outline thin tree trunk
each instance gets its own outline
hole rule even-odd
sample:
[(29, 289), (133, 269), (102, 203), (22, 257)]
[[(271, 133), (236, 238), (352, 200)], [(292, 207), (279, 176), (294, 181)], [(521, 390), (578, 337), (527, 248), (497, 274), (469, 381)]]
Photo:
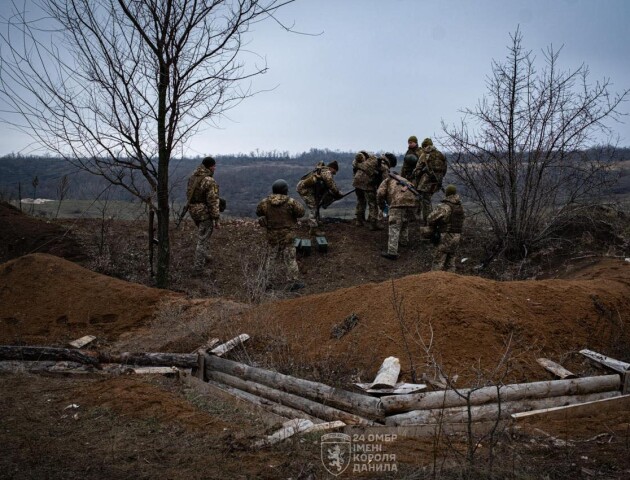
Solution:
[(154, 234), (155, 226), (154, 228), (155, 211), (150, 207), (149, 214), (148, 238), (149, 244), (148, 243), (149, 253), (150, 275), (153, 278), (155, 274), (154, 269)]
[(157, 214), (158, 260), (156, 284), (158, 288), (167, 288), (169, 281), (170, 250), (169, 231), (170, 211), (168, 199), (168, 166), (170, 158), (170, 152), (168, 147), (166, 127), (167, 121), (167, 111), (166, 107), (169, 78), (168, 66), (160, 58), (160, 72), (158, 88), (158, 120), (157, 125), (158, 133), (158, 168), (157, 191)]

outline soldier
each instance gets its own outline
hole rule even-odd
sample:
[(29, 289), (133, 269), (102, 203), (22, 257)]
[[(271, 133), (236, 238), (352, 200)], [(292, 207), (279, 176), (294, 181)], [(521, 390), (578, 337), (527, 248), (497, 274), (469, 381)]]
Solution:
[[(439, 238), (434, 254), (432, 270), (442, 270), (455, 271), (455, 265), (454, 259), (461, 239), (462, 230), (465, 216), (464, 211), (460, 198), (454, 185), (448, 185), (445, 190), (446, 197), (442, 201), (428, 216), (428, 225), (433, 231), (433, 238)], [(436, 229), (439, 233), (436, 235)]]
[(418, 197), (409, 188), (394, 178), (387, 176), (380, 185), (377, 192), (377, 202), (382, 209), (387, 202), (389, 208), (388, 212), (389, 222), (389, 227), (388, 246), (386, 251), (381, 252), (381, 256), (391, 260), (395, 260), (399, 257), (398, 252), (399, 245), (404, 246), (408, 245), (408, 228), (409, 222), (413, 220), (415, 210), (418, 208)]
[(447, 170), (447, 164), (445, 156), (433, 146), (431, 138), (425, 138), (422, 143), (421, 153), (417, 164), (412, 174), (413, 179), (417, 189), (423, 194), (421, 202), (421, 207), (422, 221), (427, 225), (427, 219), (431, 211), (431, 199), (433, 194), (438, 190), (442, 188), (442, 182)]
[(289, 284), (289, 290), (293, 291), (299, 289), (304, 288), (304, 284), (298, 280), (299, 271), (296, 259), (296, 250), (294, 244), (294, 231), (298, 219), (304, 216), (305, 212), (304, 207), (298, 202), (288, 196), (288, 185), (285, 180), (279, 179), (272, 184), (272, 194), (261, 201), (257, 206), (256, 215), (261, 217), (261, 223), (266, 227), (269, 250), (266, 259), (268, 272), (273, 266), (274, 271), (278, 263), (282, 264)]
[(213, 177), (216, 167), (216, 160), (209, 155), (203, 159), (202, 164), (198, 166), (189, 179), (187, 188), (188, 210), (198, 230), (193, 267), (193, 273), (197, 275), (201, 274), (206, 262), (211, 259), (209, 241), (215, 227), (219, 229), (220, 209), (219, 186)]
[(417, 136), (413, 135), (408, 138), (408, 149), (403, 158), (403, 164), (401, 170), (401, 176), (411, 181), (413, 172), (416, 166), (421, 153), (421, 150), (418, 144)]
[(343, 195), (339, 190), (333, 178), (339, 170), (339, 166), (337, 161), (333, 161), (326, 165), (319, 163), (314, 170), (303, 176), (297, 185), (296, 190), (305, 202), (309, 210), (308, 216), (309, 234), (318, 236), (324, 234), (317, 228), (320, 227), (319, 214), (319, 207), (324, 196), (331, 196), (335, 199), (340, 199)]
[[(378, 208), (376, 200), (376, 191), (384, 176), (388, 173), (390, 158), (383, 156), (377, 158), (365, 151), (361, 151), (357, 153), (353, 162), (353, 174), (354, 172), (353, 184), (357, 198), (357, 202), (355, 212), (355, 225), (360, 226), (364, 225), (366, 206), (368, 209), (368, 215), (369, 229), (373, 231), (382, 229), (378, 224)], [(392, 154), (386, 154), (392, 156), (396, 160)]]

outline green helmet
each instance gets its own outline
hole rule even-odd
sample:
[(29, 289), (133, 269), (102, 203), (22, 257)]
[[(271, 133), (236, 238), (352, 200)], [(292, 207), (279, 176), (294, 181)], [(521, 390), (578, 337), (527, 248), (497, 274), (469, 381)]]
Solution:
[(451, 184), (449, 184), (445, 189), (445, 195), (448, 196), (455, 195), (457, 192), (457, 190), (455, 186)]
[(384, 154), (384, 156), (387, 160), (390, 168), (394, 168), (397, 164), (397, 157), (393, 154), (388, 152)]
[(288, 183), (283, 179), (277, 179), (272, 185), (272, 193), (276, 194), (280, 194), (284, 195), (288, 194)]
[(406, 155), (403, 160), (405, 164), (410, 165), (416, 165), (419, 157), (414, 154), (410, 153)]

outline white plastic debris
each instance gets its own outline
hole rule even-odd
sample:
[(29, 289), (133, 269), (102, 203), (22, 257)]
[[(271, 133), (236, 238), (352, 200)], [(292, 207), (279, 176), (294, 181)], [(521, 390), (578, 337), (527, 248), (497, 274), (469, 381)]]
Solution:
[(461, 263), (464, 263), (469, 259), (466, 257), (461, 259)]
[(67, 406), (63, 409), (65, 410), (70, 409), (78, 409), (79, 407), (79, 405), (77, 404), (71, 404)]

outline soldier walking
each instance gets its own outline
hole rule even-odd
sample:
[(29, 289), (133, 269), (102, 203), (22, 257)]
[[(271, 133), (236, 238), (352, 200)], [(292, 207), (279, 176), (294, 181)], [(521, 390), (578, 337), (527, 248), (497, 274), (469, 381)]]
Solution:
[(435, 248), (432, 269), (433, 270), (455, 271), (455, 258), (461, 239), (465, 215), (461, 200), (454, 185), (448, 185), (445, 190), (445, 197), (428, 216), (428, 225), (434, 230), (439, 230), (438, 236), (433, 233), (433, 237), (439, 237), (439, 242)]
[(256, 214), (261, 220), (266, 229), (268, 245), (268, 253), (266, 257), (266, 270), (273, 273), (279, 278), (279, 266), (283, 267), (285, 277), (288, 281), (288, 289), (292, 291), (303, 288), (305, 284), (299, 281), (299, 271), (296, 259), (296, 250), (294, 243), (295, 229), (298, 219), (304, 216), (305, 212), (304, 207), (298, 202), (288, 196), (288, 185), (285, 180), (279, 179), (272, 184), (272, 193), (258, 204)]
[(447, 170), (447, 165), (446, 158), (433, 144), (431, 138), (425, 138), (422, 143), (421, 153), (416, 166), (412, 174), (412, 177), (417, 189), (422, 193), (421, 206), (421, 219), (426, 226), (428, 217), (431, 211), (431, 198), (436, 191), (442, 188), (442, 182)]
[(353, 162), (353, 185), (357, 199), (355, 211), (355, 225), (360, 226), (364, 226), (366, 209), (368, 210), (368, 215), (369, 229), (374, 231), (383, 229), (378, 225), (378, 208), (376, 198), (376, 191), (390, 167), (391, 158), (392, 156), (395, 165), (396, 157), (392, 154), (385, 154), (391, 157), (384, 156), (377, 158), (365, 151), (361, 151), (355, 155)]
[(401, 181), (388, 175), (379, 186), (377, 193), (377, 201), (380, 207), (384, 208), (385, 202), (389, 206), (388, 215), (389, 230), (387, 251), (381, 252), (381, 256), (391, 260), (395, 260), (399, 257), (398, 252), (399, 245), (404, 246), (408, 245), (409, 239), (409, 222), (414, 219), (414, 214), (418, 207), (418, 199), (417, 194), (412, 191), (413, 187), (400, 176)]
[(215, 227), (219, 229), (220, 209), (219, 186), (213, 177), (216, 167), (216, 162), (213, 157), (209, 156), (203, 159), (202, 164), (198, 166), (189, 179), (187, 187), (188, 211), (198, 230), (193, 266), (193, 274), (198, 276), (202, 273), (206, 263), (211, 259), (210, 238)]
[(335, 199), (339, 199), (343, 196), (336, 184), (333, 177), (339, 171), (339, 166), (337, 161), (333, 161), (326, 165), (322, 163), (318, 164), (314, 170), (304, 175), (297, 185), (296, 189), (298, 193), (303, 199), (309, 210), (308, 215), (309, 234), (319, 236), (324, 234), (318, 229), (321, 225), (319, 217), (319, 208), (325, 196), (331, 196)]

